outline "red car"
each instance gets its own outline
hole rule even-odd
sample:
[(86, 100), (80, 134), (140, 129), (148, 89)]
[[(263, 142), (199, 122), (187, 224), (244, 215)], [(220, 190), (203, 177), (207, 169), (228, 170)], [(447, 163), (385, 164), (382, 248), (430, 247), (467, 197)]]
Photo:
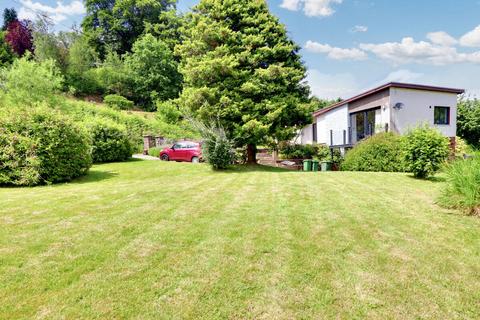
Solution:
[(160, 154), (160, 159), (166, 161), (183, 161), (195, 163), (199, 162), (201, 158), (201, 147), (199, 143), (188, 141), (182, 141), (174, 144), (172, 147), (163, 149)]

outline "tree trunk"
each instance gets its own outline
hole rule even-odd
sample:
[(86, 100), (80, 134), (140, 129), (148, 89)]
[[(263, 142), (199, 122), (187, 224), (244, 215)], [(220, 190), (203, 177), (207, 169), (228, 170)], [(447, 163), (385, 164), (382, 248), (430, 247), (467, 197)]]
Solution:
[(256, 156), (257, 148), (256, 150), (256, 145), (252, 144), (248, 144), (247, 147), (247, 163), (250, 164), (255, 164), (257, 163)]

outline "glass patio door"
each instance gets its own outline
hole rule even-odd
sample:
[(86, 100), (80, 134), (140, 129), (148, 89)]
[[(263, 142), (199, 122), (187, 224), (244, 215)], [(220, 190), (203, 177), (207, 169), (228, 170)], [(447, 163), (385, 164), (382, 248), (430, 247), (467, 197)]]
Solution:
[(359, 141), (365, 138), (365, 114), (364, 112), (360, 112), (355, 115), (356, 121), (356, 141)]
[(374, 134), (375, 132), (375, 114), (377, 109), (372, 109), (355, 113), (351, 115), (351, 122), (354, 129), (354, 132), (353, 132), (356, 143), (357, 142), (365, 138)]

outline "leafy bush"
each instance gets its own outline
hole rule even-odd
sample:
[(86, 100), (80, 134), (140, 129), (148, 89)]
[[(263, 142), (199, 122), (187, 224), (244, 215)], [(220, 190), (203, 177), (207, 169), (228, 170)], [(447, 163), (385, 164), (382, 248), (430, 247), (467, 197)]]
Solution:
[(281, 143), (278, 150), (281, 158), (286, 159), (306, 159), (313, 158), (317, 154), (318, 150), (316, 145), (312, 145), (310, 144), (306, 145), (286, 143)]
[(473, 146), (473, 147), (480, 148), (480, 99), (463, 99), (458, 102), (457, 119), (457, 131), (459, 136), (466, 140), (466, 142)]
[(129, 110), (133, 108), (134, 104), (133, 102), (120, 95), (111, 94), (104, 97), (104, 103), (108, 106), (112, 108), (117, 108), (123, 110)]
[(159, 157), (160, 155), (161, 150), (162, 152), (162, 148), (158, 147), (153, 147), (148, 150), (148, 154), (151, 156), (155, 157)]
[(59, 182), (71, 180), (86, 173), (92, 164), (90, 140), (87, 133), (69, 119), (45, 108), (36, 108), (26, 112), (17, 110), (11, 114), (0, 116), (0, 184), (30, 186), (38, 184)]
[[(321, 161), (326, 160), (331, 160), (332, 158), (332, 154), (329, 147), (325, 145), (316, 145), (317, 149), (316, 155), (313, 157)], [(333, 162), (335, 163), (339, 163), (344, 160), (341, 156), (339, 150), (337, 154), (334, 149), (333, 156)], [(338, 160), (337, 158), (338, 155)]]
[(348, 151), (341, 166), (341, 170), (354, 171), (370, 171), (393, 172), (399, 172), (404, 171), (404, 165), (402, 164), (401, 137), (390, 132), (391, 133), (378, 133), (358, 143), (352, 150)]
[(157, 116), (160, 120), (169, 124), (174, 124), (179, 122), (182, 116), (182, 114), (179, 109), (178, 105), (177, 105), (175, 100), (169, 100), (165, 101), (158, 101), (157, 104)]
[(469, 214), (480, 215), (480, 157), (475, 157), (475, 158), (463, 160), (458, 160), (454, 162), (446, 167), (447, 183), (447, 187), (442, 194), (439, 203), (447, 207), (459, 208), (466, 210)]
[(302, 145), (300, 144), (292, 144), (288, 142), (283, 142), (279, 144), (278, 149), (281, 159), (310, 159), (315, 158), (321, 160), (325, 160), (330, 159), (331, 155), (329, 147), (325, 145), (315, 144)]
[(449, 144), (448, 139), (443, 136), (440, 132), (427, 126), (420, 126), (408, 132), (402, 140), (403, 158), (404, 159), (407, 171), (412, 172), (416, 178), (427, 178), (435, 173), (445, 161), (449, 154)]
[(470, 147), (464, 139), (458, 136), (457, 136), (455, 140), (455, 156), (459, 158), (463, 158), (464, 156), (469, 154), (474, 153), (474, 151), (472, 147)]
[(14, 61), (10, 68), (3, 70), (1, 74), (4, 90), (3, 97), (6, 103), (12, 106), (28, 106), (32, 104), (45, 101), (52, 103), (55, 101), (55, 93), (60, 90), (62, 86), (63, 78), (58, 71), (53, 60), (48, 60), (39, 63), (25, 57)]
[(112, 121), (104, 119), (95, 119), (87, 122), (86, 126), (92, 138), (93, 145), (92, 152), (93, 161), (96, 163), (120, 161), (124, 161), (130, 158), (134, 150), (134, 148), (128, 136), (126, 128)]

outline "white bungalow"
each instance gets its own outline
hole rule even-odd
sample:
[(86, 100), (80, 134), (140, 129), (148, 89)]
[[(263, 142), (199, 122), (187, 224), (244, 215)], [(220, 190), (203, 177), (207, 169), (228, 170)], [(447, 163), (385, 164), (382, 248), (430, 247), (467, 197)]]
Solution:
[(464, 89), (459, 89), (412, 84), (391, 82), (348, 99), (344, 100), (326, 108), (318, 110), (313, 113), (314, 123), (302, 129), (296, 141), (297, 143), (306, 144), (318, 143), (327, 145), (331, 147), (350, 147), (359, 141), (378, 132), (390, 131), (403, 134), (409, 129), (422, 123), (426, 123), (437, 129), (454, 143), (456, 134), (457, 96), (464, 93)]

